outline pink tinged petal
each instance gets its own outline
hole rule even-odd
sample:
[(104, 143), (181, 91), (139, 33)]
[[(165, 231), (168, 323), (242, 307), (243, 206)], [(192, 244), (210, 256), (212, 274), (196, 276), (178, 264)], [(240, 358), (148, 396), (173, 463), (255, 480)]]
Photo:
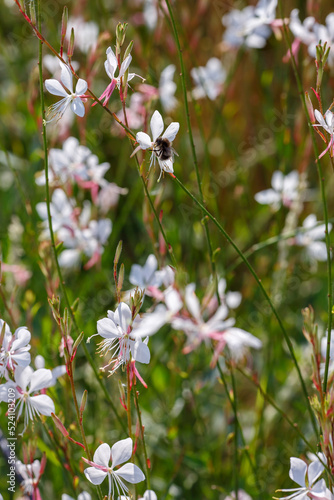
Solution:
[[(131, 458), (132, 454), (132, 449), (133, 443), (131, 438), (126, 438), (128, 439), (121, 440), (114, 444), (111, 449), (112, 465), (113, 469), (116, 466), (121, 464), (127, 461)], [(118, 470), (117, 473), (119, 472)]]
[(37, 396), (29, 397), (29, 401), (30, 405), (34, 407), (37, 411), (43, 415), (47, 416), (51, 416), (51, 413), (55, 413), (55, 407), (54, 403), (50, 397), (46, 395), (35, 395)]
[(102, 471), (93, 467), (90, 467), (86, 469), (85, 468), (84, 473), (86, 477), (92, 484), (97, 485), (101, 484), (107, 475), (108, 473)]
[(306, 463), (302, 460), (298, 458), (293, 457), (291, 458), (290, 459), (290, 466), (289, 477), (295, 482), (299, 485), (303, 487), (306, 487), (305, 480), (305, 476), (307, 471), (307, 467)]
[(68, 94), (63, 87), (57, 80), (53, 79), (47, 79), (49, 80), (45, 80), (45, 86), (48, 92), (52, 94), (53, 95), (64, 97), (68, 97)]
[(150, 126), (152, 134), (153, 142), (155, 142), (158, 137), (162, 134), (164, 126), (163, 124), (163, 120), (161, 114), (157, 111), (155, 111), (152, 116), (150, 123)]
[(128, 68), (132, 60), (132, 56), (130, 55), (129, 55), (123, 60), (119, 74), (119, 78), (122, 77)]
[(138, 132), (136, 135), (136, 140), (139, 144), (141, 149), (143, 149), (144, 150), (152, 147), (152, 143), (151, 139), (148, 134), (147, 134), (143, 132)]
[(71, 103), (70, 107), (73, 112), (80, 117), (83, 117), (85, 114), (85, 108), (83, 103), (80, 98), (81, 97), (76, 97)]
[(12, 350), (17, 350), (22, 347), (27, 346), (31, 338), (31, 335), (29, 331), (24, 327), (16, 330), (15, 335), (16, 339), (14, 341), (12, 345)]
[(311, 463), (308, 468), (308, 475), (309, 485), (313, 485), (320, 476), (324, 470), (324, 467), (319, 460), (318, 462), (318, 460)]
[(105, 467), (109, 467), (110, 456), (110, 446), (106, 443), (102, 443), (96, 450), (93, 457), (93, 463), (94, 461), (97, 465), (101, 465)]
[(171, 143), (175, 138), (176, 134), (178, 133), (179, 129), (180, 126), (178, 122), (172, 122), (167, 128), (162, 137), (168, 139)]
[[(130, 483), (135, 484), (144, 480), (145, 480), (145, 476), (139, 467), (131, 463), (128, 463), (123, 466), (115, 472), (114, 473), (120, 476), (125, 480)], [(127, 438), (130, 439), (132, 438)]]
[(81, 79), (80, 78), (77, 82), (76, 86), (76, 90), (75, 92), (77, 96), (81, 95), (85, 93), (88, 87), (87, 83), (85, 80)]
[(150, 361), (150, 352), (148, 346), (144, 343), (140, 341), (136, 341), (132, 346), (131, 344), (131, 353), (133, 358), (137, 361), (141, 363), (148, 364)]
[[(310, 493), (311, 497), (314, 498), (323, 500), (331, 498), (327, 496), (327, 489), (326, 484), (324, 479), (322, 479), (319, 481), (311, 488)], [(322, 464), (319, 461), (320, 465)]]
[(70, 69), (67, 65), (60, 62), (61, 70), (61, 81), (66, 88), (71, 92), (69, 93), (73, 93), (73, 77), (72, 73)]

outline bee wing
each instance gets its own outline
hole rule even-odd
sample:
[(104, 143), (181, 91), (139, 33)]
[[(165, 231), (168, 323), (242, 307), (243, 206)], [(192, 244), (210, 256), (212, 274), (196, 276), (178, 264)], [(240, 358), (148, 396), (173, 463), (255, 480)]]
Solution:
[(163, 135), (162, 134), (162, 138), (166, 138), (167, 139), (171, 142), (174, 140), (177, 133), (179, 129), (179, 125), (180, 126), (178, 122), (172, 122), (167, 128)]

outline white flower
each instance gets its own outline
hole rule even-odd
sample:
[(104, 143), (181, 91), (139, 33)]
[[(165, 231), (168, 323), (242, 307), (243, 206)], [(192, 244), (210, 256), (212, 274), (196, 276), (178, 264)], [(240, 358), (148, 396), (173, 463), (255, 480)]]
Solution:
[[(290, 478), (300, 486), (299, 488), (277, 490), (277, 491), (288, 492), (292, 492), (292, 494), (281, 498), (280, 500), (286, 499), (307, 500), (311, 497), (319, 500), (328, 498), (326, 484), (324, 479), (318, 480), (324, 469), (324, 467), (318, 460), (313, 462), (308, 466), (304, 461), (298, 458), (292, 457), (290, 460), (290, 469), (289, 474)], [(307, 476), (307, 483), (306, 480), (306, 474)]]
[(23, 492), (28, 495), (33, 495), (36, 491), (36, 487), (38, 484), (41, 476), (43, 472), (41, 464), (39, 460), (34, 460), (34, 462), (30, 464), (24, 464), (18, 459), (15, 464), (16, 469), (17, 473), (21, 475), (23, 479), (21, 486), (23, 488)]
[(316, 22), (314, 17), (308, 17), (304, 19), (302, 24), (299, 18), (299, 10), (294, 8), (291, 12), (290, 17), (289, 27), (291, 31), (295, 37), (297, 39), (308, 46), (311, 45), (316, 44), (320, 41), (316, 39), (316, 37), (313, 28)]
[(203, 318), (200, 303), (195, 293), (195, 283), (187, 285), (185, 293), (185, 301), (191, 317), (179, 316), (175, 317), (172, 321), (172, 327), (177, 330), (182, 330), (186, 333), (188, 340), (184, 352), (188, 353), (199, 346), (202, 342), (207, 343), (211, 340), (216, 341), (215, 352), (213, 359), (213, 365), (226, 344), (230, 351), (231, 356), (237, 361), (245, 355), (248, 347), (259, 349), (262, 347), (262, 342), (257, 338), (251, 334), (239, 328), (234, 328), (235, 320), (234, 318), (227, 319), (228, 311), (227, 305), (223, 304), (217, 308), (215, 314), (206, 321)]
[(233, 309), (237, 308), (240, 304), (242, 299), (242, 296), (240, 292), (238, 292), (228, 291), (226, 294), (226, 280), (222, 278), (221, 278), (218, 283), (218, 291), (221, 302), (225, 303), (226, 304), (228, 308)]
[(170, 112), (175, 108), (177, 104), (177, 100), (175, 97), (175, 93), (177, 85), (173, 80), (174, 74), (176, 69), (176, 65), (170, 64), (161, 72), (159, 83), (159, 94), (161, 103), (163, 108), (166, 112)]
[(102, 94), (99, 99), (104, 99), (104, 107), (108, 104), (110, 98), (116, 86), (119, 90), (122, 82), (124, 86), (127, 86), (129, 81), (131, 81), (136, 75), (144, 81), (145, 79), (138, 75), (134, 73), (128, 73), (126, 82), (124, 81), (125, 75), (127, 71), (132, 60), (132, 56), (129, 54), (123, 61), (119, 70), (119, 73), (117, 77), (114, 76), (118, 68), (118, 60), (110, 46), (106, 51), (107, 59), (104, 64), (105, 70), (111, 81), (110, 83)]
[(133, 264), (131, 268), (129, 279), (130, 283), (141, 288), (141, 289), (145, 289), (150, 286), (160, 287), (162, 283), (162, 279), (161, 272), (158, 271), (158, 263), (156, 258), (154, 254), (150, 254), (148, 257), (144, 266), (141, 266), (137, 264)]
[[(143, 132), (138, 132), (136, 135), (136, 140), (139, 144), (139, 147), (135, 150), (133, 154), (139, 149), (144, 149), (142, 150), (150, 149), (152, 152), (150, 167), (151, 168), (152, 163), (157, 157), (161, 172), (158, 181), (160, 180), (163, 171), (169, 173), (173, 173), (173, 165), (175, 152), (171, 146), (172, 141), (174, 140), (179, 128), (179, 122), (172, 122), (167, 128), (163, 134), (162, 134), (164, 127), (162, 116), (158, 111), (154, 111), (150, 122), (150, 126), (152, 134), (152, 141), (149, 135)], [(166, 145), (168, 149), (164, 149)]]
[[(73, 227), (73, 220), (72, 216), (74, 209), (75, 204), (73, 200), (69, 200), (65, 193), (62, 189), (58, 188), (53, 192), (52, 196), (52, 200), (50, 204), (50, 209), (52, 220), (52, 226), (55, 233), (62, 227)], [(48, 222), (47, 205), (45, 202), (41, 202), (36, 205), (36, 209), (38, 214), (44, 221), (44, 227), (48, 228)], [(42, 238), (49, 237), (49, 231), (48, 229), (42, 233)]]
[[(100, 485), (107, 476), (108, 478), (109, 487), (108, 492), (108, 500), (114, 499), (116, 495), (125, 495), (129, 491), (128, 487), (124, 484), (123, 480), (135, 484), (142, 481), (146, 478), (139, 467), (132, 463), (128, 463), (116, 469), (116, 467), (131, 459), (133, 442), (131, 438), (127, 438), (114, 444), (111, 449), (107, 443), (101, 444), (94, 453), (93, 461), (89, 461), (83, 457), (84, 462), (92, 466), (84, 470), (85, 476), (93, 485)], [(111, 459), (111, 466), (108, 465)]]
[[(91, 495), (88, 493), (84, 491), (78, 495), (77, 500), (91, 500)], [(75, 500), (74, 498), (66, 494), (62, 494), (61, 500)]]
[[(303, 222), (303, 229), (307, 230), (296, 234), (295, 243), (306, 248), (307, 253), (311, 260), (326, 261), (327, 259), (327, 252), (326, 243), (322, 241), (325, 237), (325, 232), (326, 228), (325, 224), (317, 225), (317, 219), (314, 214), (310, 214)], [(332, 224), (328, 224), (329, 232), (332, 228)]]
[(327, 148), (320, 154), (319, 159), (329, 150), (332, 157), (334, 154), (334, 114), (328, 109), (325, 114), (325, 119), (322, 115), (319, 110), (315, 110), (314, 113), (317, 120), (319, 124), (313, 124), (314, 127), (323, 127), (330, 136), (330, 139), (328, 143)]
[[(74, 137), (69, 137), (64, 141), (62, 149), (51, 148), (49, 154), (49, 185), (64, 184), (69, 181), (73, 181), (77, 182), (83, 187), (89, 182), (93, 183), (98, 186), (104, 186), (109, 183), (103, 178), (105, 174), (110, 167), (110, 163), (106, 163), (99, 164), (98, 157), (91, 152), (90, 149), (85, 146), (80, 145), (79, 141)], [(36, 181), (38, 185), (45, 185), (45, 171), (43, 170), (37, 174)]]
[(63, 85), (57, 80), (53, 79), (49, 79), (45, 81), (45, 86), (50, 94), (63, 97), (60, 101), (49, 108), (48, 115), (51, 115), (50, 119), (47, 123), (52, 122), (56, 117), (58, 121), (61, 118), (68, 107), (76, 114), (80, 117), (83, 117), (85, 113), (85, 108), (80, 97), (87, 91), (87, 82), (80, 78), (77, 83), (75, 93), (73, 89), (73, 76), (70, 68), (60, 61), (61, 71), (61, 81)]
[(11, 388), (15, 389), (15, 398), (18, 400), (16, 406), (16, 418), (19, 419), (24, 409), (24, 428), (21, 435), (24, 433), (28, 425), (29, 420), (34, 420), (35, 416), (41, 415), (49, 416), (55, 412), (55, 407), (51, 398), (44, 394), (33, 394), (48, 387), (52, 379), (52, 374), (51, 370), (39, 369), (35, 371), (29, 366), (24, 368), (17, 367), (14, 373), (15, 382), (10, 381), (0, 386), (0, 401), (4, 401), (8, 402), (8, 389)]
[(196, 86), (192, 92), (195, 99), (199, 99), (207, 96), (210, 100), (214, 100), (220, 94), (222, 90), (222, 86), (226, 78), (226, 72), (221, 62), (218, 58), (210, 58), (205, 67), (193, 68), (190, 73), (195, 82)]
[[(115, 312), (108, 310), (108, 317), (102, 319), (97, 322), (97, 327), (98, 333), (90, 337), (88, 343), (93, 336), (99, 335), (105, 339), (100, 344), (99, 352), (104, 354), (110, 351), (112, 356), (110, 361), (104, 368), (113, 363), (113, 370), (109, 373), (114, 373), (118, 367), (129, 362), (131, 354), (133, 360), (143, 363), (148, 364), (150, 360), (150, 352), (148, 346), (140, 339), (136, 338), (134, 331), (132, 330), (133, 326), (132, 314), (128, 305), (121, 301)], [(134, 325), (137, 325), (135, 320)]]
[[(4, 377), (8, 379), (8, 370), (13, 371), (19, 366), (23, 368), (30, 364), (31, 358), (29, 351), (31, 347), (29, 343), (31, 338), (31, 334), (26, 327), (19, 327), (15, 332), (13, 336), (8, 326), (6, 323), (2, 344), (0, 348), (0, 377)], [(0, 319), (0, 335), (4, 324), (4, 321)]]
[(224, 42), (231, 46), (238, 47), (244, 44), (251, 48), (263, 48), (271, 33), (270, 25), (274, 22), (277, 4), (277, 0), (260, 0), (256, 7), (248, 6), (241, 10), (233, 9), (227, 14), (223, 16), (222, 21), (223, 25), (227, 28), (223, 37)]
[(269, 204), (276, 211), (281, 205), (290, 206), (291, 202), (297, 199), (298, 195), (299, 178), (299, 174), (296, 170), (291, 172), (285, 176), (279, 171), (275, 171), (273, 174), (271, 183), (272, 185), (272, 189), (268, 189), (255, 194), (255, 200), (259, 203), (264, 205)]

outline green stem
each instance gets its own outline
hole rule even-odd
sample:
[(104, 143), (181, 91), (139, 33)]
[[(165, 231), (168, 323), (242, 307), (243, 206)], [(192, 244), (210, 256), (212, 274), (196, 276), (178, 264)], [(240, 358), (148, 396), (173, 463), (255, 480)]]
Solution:
[(258, 381), (252, 376), (248, 374), (241, 368), (237, 367), (238, 371), (253, 384), (256, 386), (262, 396), (282, 417), (299, 435), (308, 447), (311, 452), (316, 454), (317, 450), (311, 445), (299, 428), (298, 424), (289, 419), (289, 418), (283, 410), (281, 410), (275, 402), (262, 387)]
[[(44, 160), (46, 184), (46, 197), (47, 213), (50, 236), (56, 267), (62, 293), (71, 316), (72, 321), (74, 325), (78, 335), (82, 332), (81, 331), (78, 326), (66, 291), (64, 282), (58, 260), (55, 242), (55, 238), (52, 223), (52, 219), (50, 205), (49, 178), (48, 175), (48, 156), (46, 132), (45, 117), (44, 91), (43, 88), (42, 63), (42, 48), (43, 44), (40, 40), (39, 49), (39, 68), (40, 90), (41, 111), (43, 122), (43, 133)], [(119, 416), (115, 406), (112, 401), (108, 392), (100, 377), (96, 367), (85, 343), (82, 343), (86, 358), (91, 366), (103, 392), (123, 430), (126, 430), (123, 420)], [(39, 0), (38, 1), (38, 17), (39, 15)], [(39, 24), (40, 22), (40, 16), (39, 18)]]
[(235, 418), (234, 433), (234, 468), (235, 494), (235, 499), (238, 500), (239, 478), (238, 476), (240, 467), (238, 458), (238, 432), (239, 428), (237, 414), (238, 416), (237, 410), (238, 412), (237, 405), (237, 397), (235, 379), (233, 372), (232, 364), (230, 367), (231, 380), (232, 380), (233, 399), (232, 401)]
[[(203, 206), (204, 202), (202, 188), (202, 182), (200, 176), (197, 157), (195, 147), (192, 130), (187, 96), (187, 92), (185, 80), (185, 70), (178, 32), (173, 13), (169, 0), (166, 0), (166, 4), (168, 9), (172, 26), (177, 49), (178, 53), (181, 71), (181, 79), (186, 117), (188, 132), (195, 170), (200, 199)], [(205, 231), (212, 269), (212, 273), (217, 283), (216, 267), (213, 257), (212, 245), (207, 220), (204, 220)]]
[(301, 385), (310, 415), (315, 434), (318, 435), (318, 431), (315, 417), (310, 404), (307, 390), (294, 351), (291, 341), (286, 331), (278, 313), (260, 279), (251, 264), (233, 240), (217, 220), (197, 199), (183, 184), (176, 176), (175, 181), (181, 188), (210, 219), (231, 245), (239, 256), (243, 261), (254, 278), (261, 290), (272, 311), (278, 322), (280, 328), (286, 341), (289, 350), (299, 377)]
[(257, 466), (253, 462), (248, 449), (246, 443), (241, 425), (237, 415), (231, 395), (230, 395), (226, 380), (224, 373), (218, 360), (217, 366), (227, 397), (232, 408), (234, 413), (234, 417), (236, 422), (238, 426), (239, 432), (244, 448), (244, 450), (255, 478), (259, 494), (259, 498), (262, 498), (260, 485), (257, 470)]
[(136, 387), (134, 385), (134, 390), (135, 404), (137, 412), (139, 423), (142, 442), (144, 452), (145, 462), (146, 473), (147, 489), (149, 490), (151, 489), (150, 480), (150, 471), (149, 462), (146, 445), (145, 437), (144, 432), (144, 428), (142, 423), (141, 412), (139, 407), (139, 403), (138, 394), (136, 390)]
[[(327, 204), (325, 186), (325, 178), (324, 178), (321, 165), (313, 127), (308, 112), (304, 91), (298, 71), (296, 62), (292, 51), (291, 44), (286, 23), (283, 20), (283, 29), (284, 37), (289, 49), (291, 61), (304, 111), (306, 116), (309, 127), (311, 131), (311, 135), (314, 151), (317, 158), (316, 162), (321, 192), (322, 202), (326, 229), (325, 232), (325, 238), (327, 254), (327, 266), (328, 282), (327, 286), (328, 300), (328, 321), (327, 326), (328, 330), (325, 369), (324, 373), (323, 390), (326, 394), (327, 387), (329, 367), (331, 340), (332, 318), (332, 309), (333, 305), (332, 298), (332, 280), (331, 257), (331, 245), (329, 231), (329, 225)], [(282, 10), (282, 2), (280, 0), (279, 5), (282, 19), (283, 19)]]

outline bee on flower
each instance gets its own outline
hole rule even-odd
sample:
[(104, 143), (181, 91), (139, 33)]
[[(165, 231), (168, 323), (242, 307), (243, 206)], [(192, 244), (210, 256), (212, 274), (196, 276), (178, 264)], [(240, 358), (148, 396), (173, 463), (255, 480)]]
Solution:
[(178, 155), (172, 146), (173, 139), (174, 140), (179, 129), (179, 122), (172, 122), (167, 128), (163, 134), (162, 134), (164, 127), (163, 120), (161, 114), (156, 110), (153, 114), (150, 122), (150, 126), (152, 134), (152, 141), (149, 135), (144, 132), (138, 132), (136, 135), (136, 141), (139, 145), (132, 153), (131, 157), (139, 151), (139, 149), (145, 150), (149, 148), (152, 152), (149, 170), (157, 158), (161, 170), (158, 182), (160, 181), (161, 175), (165, 172), (173, 174), (174, 154)]

